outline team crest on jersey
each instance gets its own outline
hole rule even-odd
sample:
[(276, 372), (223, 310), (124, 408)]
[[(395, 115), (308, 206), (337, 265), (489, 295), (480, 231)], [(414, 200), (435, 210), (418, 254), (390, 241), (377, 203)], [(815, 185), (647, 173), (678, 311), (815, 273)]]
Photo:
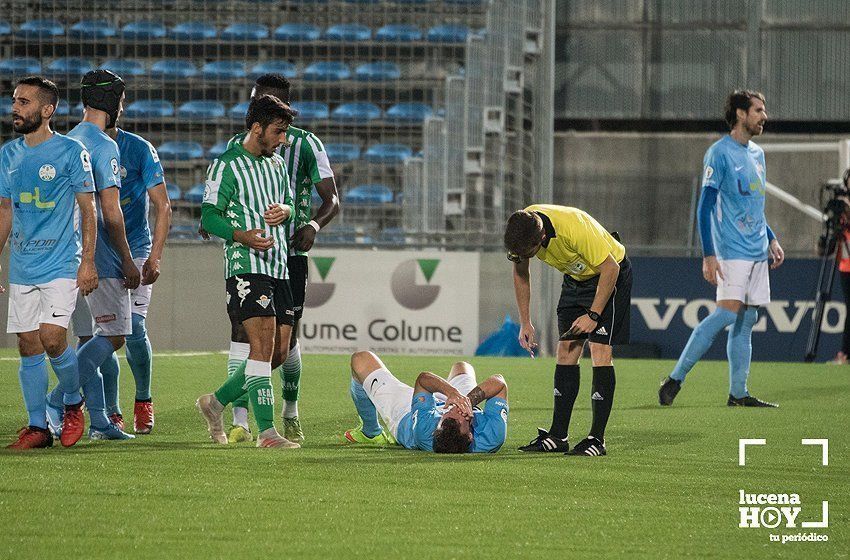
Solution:
[(87, 150), (83, 149), (80, 154), (80, 157), (84, 171), (88, 172), (92, 171), (90, 156)]
[(587, 268), (586, 264), (580, 261), (570, 264), (569, 267), (570, 272), (574, 274), (579, 274), (583, 272)]
[(39, 170), (39, 177), (44, 181), (51, 181), (55, 178), (56, 174), (56, 170), (54, 166), (50, 164), (43, 164)]
[(713, 175), (714, 171), (712, 167), (710, 166), (706, 166), (704, 171), (704, 175), (703, 182), (710, 180)]
[(263, 309), (267, 309), (271, 301), (266, 295), (262, 295), (257, 301), (257, 302)]
[(119, 166), (118, 162), (116, 158), (112, 158), (110, 162), (111, 168), (113, 175), (118, 176), (119, 176), (120, 172)]

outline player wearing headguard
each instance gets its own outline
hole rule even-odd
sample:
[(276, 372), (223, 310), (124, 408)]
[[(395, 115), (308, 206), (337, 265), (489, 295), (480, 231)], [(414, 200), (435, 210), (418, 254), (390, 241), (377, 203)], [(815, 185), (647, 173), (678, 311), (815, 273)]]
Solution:
[[(81, 95), (84, 108), (83, 120), (68, 135), (81, 141), (91, 154), (98, 205), (98, 225), (95, 261), (99, 278), (99, 287), (85, 298), (96, 326), (94, 337), (78, 349), (80, 380), (90, 417), (89, 438), (94, 439), (129, 439), (135, 437), (124, 432), (107, 418), (102, 377), (98, 370), (125, 341), (125, 337), (132, 333), (130, 290), (137, 288), (140, 282), (139, 270), (133, 260), (125, 232), (124, 220), (120, 204), (120, 158), (117, 144), (104, 131), (111, 124), (116, 122), (123, 107), (125, 85), (121, 78), (108, 70), (95, 70), (84, 74), (81, 83)], [(57, 387), (49, 394), (49, 403), (55, 414), (59, 409), (63, 399), (61, 388)]]

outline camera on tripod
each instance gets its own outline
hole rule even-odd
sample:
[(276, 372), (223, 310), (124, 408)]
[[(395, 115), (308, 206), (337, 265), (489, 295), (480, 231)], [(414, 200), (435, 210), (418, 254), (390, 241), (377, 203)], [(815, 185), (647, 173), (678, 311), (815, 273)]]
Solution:
[(820, 193), (820, 204), (823, 209), (824, 221), (823, 232), (818, 242), (818, 251), (819, 255), (832, 254), (835, 250), (835, 245), (845, 228), (850, 227), (850, 223), (844, 218), (850, 209), (850, 189), (847, 185), (848, 173), (845, 173), (844, 181), (835, 179), (828, 181), (822, 185)]

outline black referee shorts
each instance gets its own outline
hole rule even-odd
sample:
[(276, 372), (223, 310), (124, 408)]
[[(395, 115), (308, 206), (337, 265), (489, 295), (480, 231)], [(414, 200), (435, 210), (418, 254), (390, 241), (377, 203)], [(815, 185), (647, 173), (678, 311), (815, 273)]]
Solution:
[(288, 281), (262, 274), (249, 273), (232, 276), (226, 280), (227, 311), (232, 323), (240, 323), (250, 318), (270, 316), (275, 317), (277, 325), (294, 325), (294, 316), (292, 298)]
[(628, 344), (630, 340), (630, 322), (632, 275), (631, 265), (627, 257), (620, 263), (620, 270), (613, 294), (600, 315), (600, 320), (595, 331), (588, 334), (564, 336), (575, 320), (588, 312), (594, 300), (599, 278), (598, 276), (582, 281), (578, 281), (565, 274), (557, 310), (559, 334), (562, 340), (581, 340), (586, 339), (591, 342), (612, 345)]

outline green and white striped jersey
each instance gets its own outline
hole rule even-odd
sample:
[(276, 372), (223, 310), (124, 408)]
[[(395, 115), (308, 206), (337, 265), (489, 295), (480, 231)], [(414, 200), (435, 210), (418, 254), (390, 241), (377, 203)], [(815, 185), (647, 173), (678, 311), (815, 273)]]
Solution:
[(246, 273), (256, 273), (287, 280), (288, 226), (291, 219), (275, 228), (266, 224), (262, 216), (271, 203), (284, 203), (292, 207), (288, 175), (283, 158), (277, 154), (267, 157), (257, 158), (246, 150), (240, 142), (232, 145), (208, 167), (203, 201), (202, 205), (211, 205), (224, 214), (232, 227), (242, 230), (261, 229), (275, 240), (274, 245), (266, 251), (260, 252), (233, 241), (226, 241), (224, 246), (225, 268), (225, 278)]
[[(295, 211), (294, 220), (290, 223), (289, 234), (291, 238), (296, 230), (309, 223), (311, 219), (311, 210), (313, 185), (319, 183), (322, 179), (334, 177), (323, 143), (314, 134), (305, 130), (290, 126), (286, 133), (288, 147), (281, 147), (281, 154), (286, 162), (289, 173), (290, 195), (293, 199)], [(241, 144), (245, 137), (246, 133), (240, 133), (232, 138), (228, 144), (228, 149), (235, 143)], [(305, 255), (308, 253), (293, 251), (292, 254)]]

